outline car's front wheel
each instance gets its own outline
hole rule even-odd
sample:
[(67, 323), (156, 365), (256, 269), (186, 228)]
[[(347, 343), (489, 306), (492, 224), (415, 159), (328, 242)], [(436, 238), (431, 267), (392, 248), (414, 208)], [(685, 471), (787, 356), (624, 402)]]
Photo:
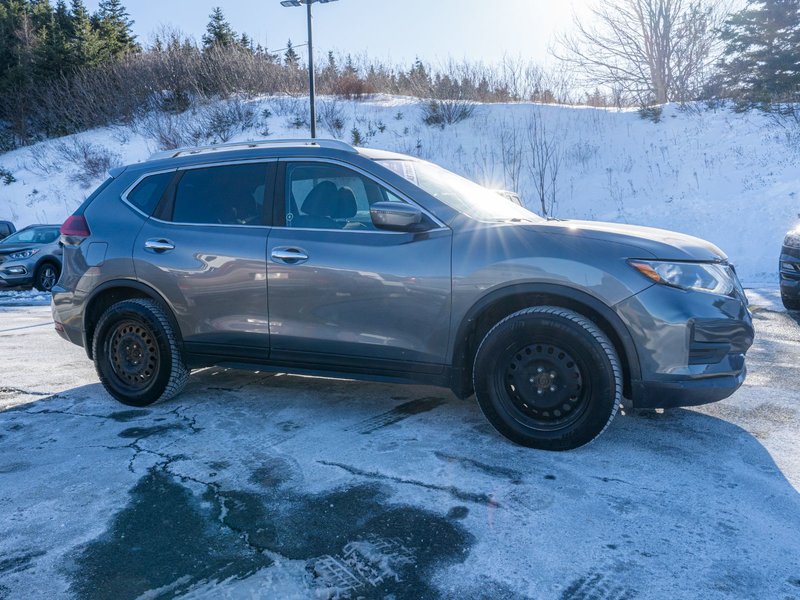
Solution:
[(477, 352), (473, 372), (474, 387), (479, 404), (486, 417), (501, 434), (520, 445), (549, 450), (568, 450), (587, 444), (603, 432), (619, 409), (622, 393), (622, 374), (619, 359), (611, 341), (593, 322), (577, 312), (558, 307), (542, 306), (529, 308), (512, 314), (493, 327), (484, 338)]
[(59, 279), (60, 273), (58, 266), (50, 262), (43, 262), (36, 270), (34, 277), (34, 285), (37, 290), (44, 292), (50, 292)]
[(781, 296), (782, 303), (787, 310), (800, 310), (800, 298), (786, 294), (787, 293), (782, 293)]
[(157, 302), (147, 299), (132, 299), (119, 302), (107, 309), (98, 322), (93, 339), (93, 355), (98, 376), (108, 392), (123, 404), (140, 407), (149, 405), (161, 400), (166, 400), (180, 393), (188, 380), (189, 372), (182, 359), (176, 334), (163, 308)]

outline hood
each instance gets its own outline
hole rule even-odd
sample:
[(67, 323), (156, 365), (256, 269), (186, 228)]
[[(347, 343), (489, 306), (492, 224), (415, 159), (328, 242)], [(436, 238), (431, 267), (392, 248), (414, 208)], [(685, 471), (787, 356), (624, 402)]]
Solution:
[(631, 256), (630, 258), (649, 258), (647, 254), (652, 255), (652, 258), (665, 260), (708, 261), (719, 262), (728, 261), (725, 253), (716, 246), (699, 238), (671, 231), (653, 228), (629, 225), (588, 221), (550, 221), (535, 226), (537, 230), (547, 233), (601, 240), (640, 248), (643, 252), (642, 256)]

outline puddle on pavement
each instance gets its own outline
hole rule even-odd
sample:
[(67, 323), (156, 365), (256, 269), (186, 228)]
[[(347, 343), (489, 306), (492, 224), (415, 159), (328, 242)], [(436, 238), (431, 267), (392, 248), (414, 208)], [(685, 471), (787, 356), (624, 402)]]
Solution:
[(173, 596), (193, 583), (202, 580), (221, 580), (231, 577), (243, 577), (272, 563), (269, 559), (248, 547), (238, 536), (213, 520), (211, 507), (205, 506), (186, 488), (161, 471), (151, 471), (130, 491), (130, 504), (116, 515), (109, 530), (102, 536), (86, 546), (77, 558), (73, 590), (80, 599), (113, 599), (135, 598), (149, 590), (165, 588), (157, 597)]
[(128, 422), (136, 419), (142, 417), (144, 417), (150, 414), (150, 410), (125, 410), (121, 411), (118, 411), (110, 414), (108, 417), (118, 422)]
[(199, 497), (169, 474), (157, 469), (146, 474), (131, 491), (129, 505), (115, 516), (108, 531), (84, 547), (74, 562), (72, 589), (80, 599), (135, 598), (148, 591), (151, 598), (174, 597), (201, 583), (245, 578), (272, 564), (269, 553), (306, 562), (306, 581), (298, 582), (300, 592), (311, 590), (325, 597), (354, 598), (437, 598), (440, 593), (428, 582), (439, 568), (465, 560), (474, 540), (459, 521), (468, 514), (463, 506), (442, 507), (448, 517), (414, 507), (389, 504), (388, 487), (376, 483), (357, 485), (321, 494), (302, 494), (285, 485), (294, 475), (289, 463), (279, 460), (255, 468), (249, 480), (261, 489), (257, 492), (238, 490), (226, 491), (211, 486)]
[(143, 439), (154, 436), (163, 434), (173, 430), (185, 429), (181, 424), (167, 424), (165, 425), (159, 425), (148, 427), (134, 427), (123, 430), (118, 435), (118, 437), (129, 439)]
[(357, 431), (363, 434), (369, 434), (380, 429), (392, 425), (416, 415), (433, 410), (446, 402), (444, 398), (438, 397), (424, 397), (405, 402), (386, 412), (367, 419), (361, 422), (354, 427), (347, 429)]

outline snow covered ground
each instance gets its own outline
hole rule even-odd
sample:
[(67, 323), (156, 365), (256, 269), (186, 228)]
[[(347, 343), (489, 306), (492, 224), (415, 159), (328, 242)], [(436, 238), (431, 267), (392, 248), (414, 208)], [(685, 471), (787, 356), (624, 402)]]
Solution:
[(750, 374), (744, 387), (728, 400), (705, 407), (620, 415), (597, 442), (571, 453), (551, 454), (515, 447), (491, 430), (473, 401), (460, 401), (441, 389), (250, 373), (214, 368), (195, 372), (185, 393), (170, 402), (136, 411), (117, 404), (104, 393), (84, 352), (55, 335), (47, 306), (0, 306), (0, 598), (282, 598), (524, 598), (549, 599), (800, 598), (800, 454), (797, 447), (800, 418), (800, 317), (777, 309), (774, 289), (750, 291), (758, 337), (749, 355)]
[[(728, 253), (746, 283), (776, 282), (777, 259), (784, 233), (798, 222), (800, 200), (800, 126), (780, 124), (758, 112), (737, 114), (727, 109), (709, 110), (697, 104), (687, 111), (668, 105), (659, 124), (641, 119), (637, 112), (524, 104), (479, 106), (471, 119), (443, 129), (422, 125), (422, 103), (405, 98), (380, 97), (363, 101), (321, 100), (322, 135), (338, 135), (350, 142), (355, 129), (365, 145), (419, 155), (495, 188), (517, 189), (533, 210), (540, 206), (531, 181), (529, 131), (534, 118), (556, 142), (561, 161), (558, 173), (555, 214), (560, 217), (617, 221), (677, 230), (714, 241)], [(145, 119), (131, 126), (105, 128), (0, 155), (0, 167), (11, 171), (16, 181), (5, 186), (0, 180), (0, 219), (13, 219), (19, 226), (34, 222), (61, 222), (104, 176), (86, 177), (84, 154), (110, 153), (112, 162), (126, 163), (142, 161), (159, 148), (157, 135), (188, 136), (199, 127), (203, 143), (224, 135), (232, 140), (306, 136), (306, 129), (292, 124), (307, 112), (303, 98), (264, 98), (216, 104), (182, 116)]]

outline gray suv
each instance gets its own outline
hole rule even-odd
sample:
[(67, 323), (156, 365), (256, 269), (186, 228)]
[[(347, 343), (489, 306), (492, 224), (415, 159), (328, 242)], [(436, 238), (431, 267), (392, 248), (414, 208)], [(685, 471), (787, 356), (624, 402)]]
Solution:
[(34, 287), (40, 291), (49, 292), (59, 278), (62, 258), (62, 249), (59, 238), (59, 225), (32, 225), (10, 235), (0, 242), (0, 290), (7, 288), (29, 288)]
[(118, 169), (61, 227), (65, 268), (52, 296), (55, 327), (64, 338), (85, 348), (108, 392), (126, 405), (143, 406), (179, 394), (192, 369), (211, 365), (445, 386), (464, 399), (474, 393), (486, 417), (505, 437), (525, 446), (556, 450), (573, 449), (599, 436), (617, 412), (623, 395), (639, 407), (670, 407), (714, 402), (732, 394), (745, 379), (745, 356), (754, 334), (746, 298), (732, 266), (718, 248), (702, 240), (662, 230), (589, 222), (545, 220), (488, 190), (430, 163), (399, 154), (352, 147), (340, 142), (293, 140), (180, 150), (156, 155), (147, 162)]

